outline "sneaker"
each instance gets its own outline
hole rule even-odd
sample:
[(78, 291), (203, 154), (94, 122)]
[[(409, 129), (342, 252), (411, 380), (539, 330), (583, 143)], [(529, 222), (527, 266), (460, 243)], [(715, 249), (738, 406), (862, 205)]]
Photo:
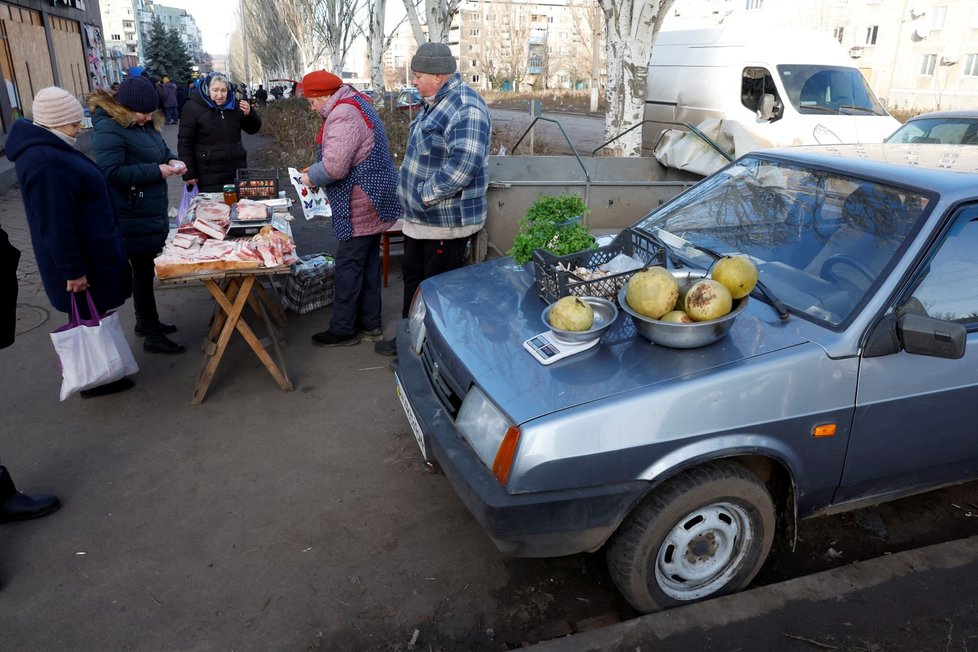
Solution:
[(314, 334), (312, 338), (314, 345), (329, 347), (340, 346), (348, 346), (358, 344), (361, 340), (360, 335), (356, 333), (349, 335), (338, 335), (328, 330)]
[(392, 338), (391, 339), (378, 341), (375, 344), (374, 349), (376, 354), (393, 357), (397, 355), (397, 350), (396, 339)]
[(379, 327), (377, 328), (369, 329), (365, 329), (361, 330), (360, 334), (363, 341), (374, 342), (381, 340), (383, 337), (383, 329)]

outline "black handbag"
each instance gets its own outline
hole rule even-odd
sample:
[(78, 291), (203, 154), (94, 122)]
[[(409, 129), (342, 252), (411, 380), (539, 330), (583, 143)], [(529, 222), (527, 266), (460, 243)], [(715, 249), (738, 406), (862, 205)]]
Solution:
[(0, 349), (10, 346), (14, 341), (16, 326), (16, 310), (18, 290), (16, 270), (22, 253), (10, 243), (8, 235), (0, 227)]

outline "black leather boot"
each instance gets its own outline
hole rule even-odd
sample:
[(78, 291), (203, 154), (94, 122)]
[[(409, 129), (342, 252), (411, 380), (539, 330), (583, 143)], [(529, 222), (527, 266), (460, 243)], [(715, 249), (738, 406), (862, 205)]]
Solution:
[(137, 320), (134, 331), (137, 336), (142, 337), (157, 333), (161, 333), (165, 335), (171, 334), (177, 332), (177, 327), (173, 324), (159, 321), (154, 324), (141, 322)]
[(161, 333), (149, 334), (145, 337), (143, 345), (143, 350), (148, 353), (173, 355), (185, 352), (185, 347), (171, 340)]
[(18, 492), (6, 468), (0, 465), (0, 523), (5, 522), (38, 518), (56, 511), (60, 506), (60, 501), (56, 496), (43, 494), (31, 496)]

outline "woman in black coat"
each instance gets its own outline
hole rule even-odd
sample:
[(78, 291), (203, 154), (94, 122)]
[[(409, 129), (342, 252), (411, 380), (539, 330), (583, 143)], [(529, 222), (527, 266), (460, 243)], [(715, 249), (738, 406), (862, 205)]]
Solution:
[[(75, 148), (84, 113), (81, 104), (66, 90), (54, 86), (38, 91), (32, 106), (34, 122), (22, 118), (13, 124), (6, 142), (7, 156), (15, 165), (37, 265), (45, 291), (52, 305), (61, 312), (70, 313), (72, 293), (89, 292), (99, 312), (103, 314), (122, 305), (131, 293), (131, 271), (115, 219), (106, 179), (97, 165)], [(83, 398), (132, 388), (132, 379), (124, 378), (112, 383), (82, 391)], [(19, 256), (3, 237), (0, 246), (8, 252), (6, 264), (12, 277)], [(16, 279), (11, 287), (5, 279), (6, 288), (1, 294), (17, 296)], [(79, 312), (88, 317), (87, 301), (79, 301)], [(13, 340), (0, 335), (0, 347)]]
[(133, 300), (136, 317), (136, 334), (146, 337), (143, 347), (149, 353), (181, 354), (185, 348), (165, 336), (176, 331), (176, 326), (160, 321), (153, 288), (155, 272), (154, 260), (163, 247), (168, 231), (168, 202), (166, 178), (183, 173), (186, 167), (166, 145), (160, 132), (165, 118), (157, 110), (158, 99), (152, 82), (142, 77), (134, 77), (123, 81), (116, 97), (98, 89), (88, 98), (94, 125), (93, 141), (94, 157), (108, 180), (115, 214), (132, 270)]
[(182, 111), (178, 136), (178, 151), (181, 158), (189, 166), (183, 177), (187, 185), (197, 184), (200, 192), (221, 192), (224, 185), (234, 183), (238, 169), (247, 168), (247, 153), (241, 142), (241, 131), (251, 134), (257, 133), (262, 125), (260, 117), (247, 101), (236, 99), (234, 93), (228, 91), (230, 84), (226, 77), (216, 73), (198, 79), (195, 85), (195, 91)]

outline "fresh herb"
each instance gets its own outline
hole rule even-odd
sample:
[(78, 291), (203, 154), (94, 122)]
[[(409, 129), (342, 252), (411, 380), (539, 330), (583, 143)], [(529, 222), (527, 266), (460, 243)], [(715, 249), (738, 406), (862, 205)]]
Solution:
[(581, 222), (588, 210), (582, 199), (578, 195), (562, 194), (558, 196), (548, 195), (540, 196), (530, 207), (524, 217), (520, 219), (518, 232), (514, 239), (513, 247), (507, 252), (519, 265), (531, 261), (535, 249), (542, 248), (557, 256), (573, 253), (596, 247), (596, 242)]

